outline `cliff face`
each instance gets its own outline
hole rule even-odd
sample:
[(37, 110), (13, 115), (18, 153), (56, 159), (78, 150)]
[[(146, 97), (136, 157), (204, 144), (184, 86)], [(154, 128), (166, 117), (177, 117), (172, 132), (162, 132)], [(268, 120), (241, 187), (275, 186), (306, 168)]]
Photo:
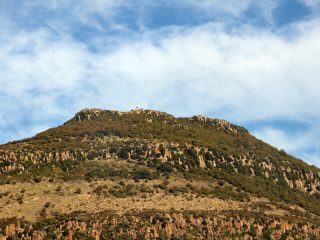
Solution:
[[(194, 165), (203, 169), (221, 168), (248, 176), (258, 176), (267, 179), (276, 183), (285, 184), (292, 189), (296, 189), (309, 194), (316, 195), (320, 195), (320, 171), (314, 171), (311, 169), (298, 168), (289, 162), (275, 163), (268, 156), (262, 157), (248, 151), (243, 154), (228, 154), (209, 147), (202, 147), (190, 144), (183, 144), (176, 142), (169, 142), (161, 140), (148, 140), (144, 139), (112, 137), (107, 136), (102, 138), (98, 137), (89, 140), (83, 139), (82, 144), (88, 145), (84, 147), (79, 146), (74, 149), (61, 149), (53, 151), (49, 151), (38, 149), (31, 151), (27, 148), (21, 147), (12, 150), (0, 149), (0, 174), (7, 174), (12, 173), (17, 174), (21, 174), (28, 171), (32, 165), (42, 165), (56, 162), (69, 160), (73, 161), (100, 160), (108, 158), (131, 159), (136, 160), (140, 158), (151, 159), (157, 158), (163, 162), (170, 162), (173, 166), (176, 165), (184, 171), (188, 171)], [(196, 160), (190, 163), (187, 159), (190, 154)], [(123, 151), (127, 152), (123, 155), (119, 154)], [(92, 145), (90, 149), (87, 148)]]
[[(129, 214), (119, 215), (112, 212), (103, 212), (93, 217), (87, 214), (79, 214), (75, 216), (66, 216), (63, 221), (56, 220), (46, 223), (46, 231), (33, 224), (21, 222), (7, 225), (4, 231), (7, 236), (19, 236), (24, 239), (37, 240), (47, 239), (51, 237), (55, 239), (127, 239), (170, 239), (174, 238), (183, 239), (276, 239), (316, 239), (320, 234), (320, 228), (311, 223), (297, 222), (280, 218), (272, 218), (265, 216), (252, 215), (243, 217), (243, 213), (234, 211), (214, 212), (205, 211), (195, 212), (188, 211), (184, 212), (177, 212), (173, 211), (165, 212), (146, 212), (133, 212)], [(3, 236), (1, 239), (7, 239)]]
[[(277, 204), (290, 204), (312, 215), (311, 219), (317, 219), (320, 214), (320, 170), (301, 161), (255, 138), (245, 129), (223, 120), (197, 116), (186, 118), (177, 118), (166, 113), (150, 110), (137, 109), (127, 112), (110, 111), (98, 109), (84, 109), (63, 125), (43, 132), (31, 138), (6, 144), (0, 146), (0, 184), (16, 184), (20, 182), (81, 181), (95, 181), (99, 179), (126, 179), (152, 181), (157, 181), (175, 176), (190, 181), (205, 181), (208, 186), (194, 187), (191, 182), (187, 187), (178, 185), (167, 189), (166, 184), (155, 184), (162, 194), (189, 194), (187, 198), (196, 196), (244, 201), (250, 207), (254, 198), (265, 198)], [(267, 225), (253, 222), (247, 214), (234, 213), (236, 216), (226, 215), (225, 221), (215, 216), (198, 221), (207, 223), (193, 229), (198, 233), (197, 238), (210, 238), (227, 236), (223, 229), (229, 229), (228, 233), (234, 236), (242, 231), (244, 239), (250, 239), (249, 226), (255, 226), (256, 235), (261, 237), (269, 232), (263, 232)], [(141, 224), (130, 228), (130, 233), (115, 227), (117, 236), (128, 236), (132, 238), (157, 238), (157, 234), (166, 238), (176, 235), (182, 236), (190, 234), (188, 229), (193, 225), (190, 215), (186, 216), (182, 212), (183, 218), (180, 214), (167, 217), (171, 219), (167, 224), (144, 219)], [(302, 236), (308, 231), (316, 236), (318, 227), (307, 221), (302, 224), (301, 217), (294, 219), (295, 223), (289, 223), (284, 220), (268, 216), (265, 221), (273, 226), (274, 239), (288, 233), (283, 228), (294, 232), (301, 231)], [(79, 230), (84, 235), (92, 231), (100, 236), (102, 230), (96, 227), (105, 224), (102, 219), (97, 225), (88, 224), (85, 231), (69, 228), (69, 233), (64, 237), (57, 229), (56, 236), (72, 239), (74, 232)], [(136, 187), (121, 186), (120, 188), (110, 189), (108, 194), (116, 198), (129, 196)], [(45, 236), (41, 231), (24, 239), (40, 239)], [(119, 215), (115, 219), (122, 224), (126, 221)], [(153, 191), (142, 190), (141, 197)], [(123, 167), (111, 166), (110, 161)], [(222, 184), (227, 184), (225, 188), (218, 188)], [(150, 214), (150, 219), (155, 218)]]

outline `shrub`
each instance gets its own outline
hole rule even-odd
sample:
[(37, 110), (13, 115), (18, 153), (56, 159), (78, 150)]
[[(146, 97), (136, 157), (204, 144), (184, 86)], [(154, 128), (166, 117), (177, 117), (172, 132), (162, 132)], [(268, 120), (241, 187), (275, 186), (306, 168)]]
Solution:
[(69, 232), (69, 231), (66, 227), (63, 231), (62, 235), (64, 236), (68, 236)]
[(172, 164), (168, 163), (170, 162), (164, 162), (166, 163), (161, 163), (157, 168), (158, 170), (162, 172), (171, 173), (173, 171), (173, 167)]
[(164, 180), (163, 183), (165, 185), (169, 185), (170, 183), (170, 181), (166, 180)]
[(38, 176), (35, 176), (34, 179), (33, 179), (35, 183), (40, 183), (42, 180), (42, 178)]
[(82, 190), (79, 188), (77, 188), (75, 192), (75, 194), (81, 194)]
[(256, 233), (255, 227), (252, 225), (251, 224), (250, 228), (249, 232), (248, 232), (250, 236), (255, 237), (256, 237), (257, 234)]
[(147, 168), (143, 167), (144, 168), (139, 168), (134, 171), (133, 174), (133, 178), (138, 179), (153, 179), (153, 175), (151, 171)]
[(271, 240), (271, 230), (267, 228), (264, 228), (262, 232), (262, 235), (263, 239), (267, 240)]
[(129, 157), (128, 151), (125, 149), (121, 149), (119, 153), (118, 152), (118, 157), (122, 159), (128, 159)]
[(219, 186), (223, 186), (224, 185), (224, 181), (220, 180), (219, 179), (218, 184)]
[(164, 184), (159, 184), (158, 187), (163, 190), (166, 190), (167, 188), (168, 187)]
[(18, 203), (21, 204), (23, 203), (23, 196), (19, 196), (17, 199)]
[(49, 182), (52, 182), (50, 183), (54, 182), (55, 178), (54, 177), (50, 177), (49, 180)]

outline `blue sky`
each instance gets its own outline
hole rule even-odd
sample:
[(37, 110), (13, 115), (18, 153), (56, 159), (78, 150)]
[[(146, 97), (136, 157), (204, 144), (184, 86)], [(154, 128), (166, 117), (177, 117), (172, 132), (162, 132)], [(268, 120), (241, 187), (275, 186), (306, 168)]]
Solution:
[(139, 0), (76, 0), (0, 0), (0, 143), (31, 136), (50, 127), (61, 124), (82, 108), (93, 107), (126, 111), (136, 107), (156, 109), (168, 112), (177, 116), (204, 115), (225, 119), (248, 128), (255, 136), (312, 164), (320, 165), (320, 0), (241, 0)]

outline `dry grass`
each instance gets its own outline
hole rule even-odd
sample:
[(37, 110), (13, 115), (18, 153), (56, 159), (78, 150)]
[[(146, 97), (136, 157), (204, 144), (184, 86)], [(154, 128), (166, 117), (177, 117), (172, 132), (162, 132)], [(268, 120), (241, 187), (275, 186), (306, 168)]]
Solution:
[[(97, 212), (109, 209), (115, 210), (119, 212), (123, 212), (135, 209), (151, 209), (166, 210), (174, 208), (178, 210), (182, 209), (195, 210), (210, 210), (239, 209), (242, 203), (233, 201), (225, 201), (218, 199), (206, 197), (202, 198), (169, 195), (165, 194), (162, 190), (152, 193), (138, 193), (138, 195), (124, 198), (117, 198), (113, 196), (99, 196), (92, 192), (100, 185), (113, 187), (120, 183), (109, 180), (100, 180), (89, 183), (85, 181), (67, 182), (62, 181), (50, 183), (51, 182), (31, 183), (21, 183), (10, 185), (4, 185), (0, 186), (0, 193), (11, 192), (0, 199), (0, 219), (15, 217), (22, 218), (31, 221), (35, 221), (40, 215), (41, 211), (45, 208), (48, 217), (56, 212), (61, 214), (78, 211)], [(160, 184), (163, 180), (156, 180), (136, 183), (132, 180), (127, 180), (125, 184), (134, 184), (151, 189), (154, 184)], [(185, 185), (186, 181), (182, 179), (171, 179), (170, 182), (174, 182), (175, 186), (181, 184)], [(80, 187), (81, 193), (76, 192)]]
[[(0, 219), (15, 217), (24, 219), (30, 221), (35, 221), (40, 217), (51, 216), (56, 213), (65, 214), (78, 211), (82, 211), (91, 213), (106, 210), (114, 210), (120, 213), (132, 210), (141, 210), (145, 209), (166, 210), (172, 209), (179, 210), (231, 210), (248, 209), (248, 204), (255, 204), (258, 202), (265, 202), (265, 199), (260, 200), (256, 198), (252, 203), (246, 203), (228, 200), (226, 201), (216, 198), (204, 197), (198, 197), (192, 193), (180, 194), (175, 196), (159, 189), (157, 193), (153, 186), (162, 183), (163, 179), (136, 182), (132, 180), (124, 180), (125, 185), (132, 184), (139, 187), (143, 186), (149, 189), (153, 189), (153, 193), (142, 193), (140, 192), (136, 195), (123, 198), (119, 198), (112, 196), (98, 195), (92, 192), (99, 186), (106, 186), (109, 188), (119, 185), (119, 181), (101, 180), (91, 182), (83, 181), (66, 182), (60, 181), (52, 182), (30, 183), (19, 183), (11, 185), (4, 185), (0, 186), (0, 193), (8, 193), (0, 199)], [(170, 178), (168, 186), (184, 186), (189, 182), (185, 179), (174, 176)], [(196, 186), (208, 186), (207, 182), (199, 181), (193, 181), (192, 184)], [(284, 211), (278, 211), (275, 209), (269, 213), (275, 213), (284, 214)], [(81, 189), (81, 192), (76, 190)]]

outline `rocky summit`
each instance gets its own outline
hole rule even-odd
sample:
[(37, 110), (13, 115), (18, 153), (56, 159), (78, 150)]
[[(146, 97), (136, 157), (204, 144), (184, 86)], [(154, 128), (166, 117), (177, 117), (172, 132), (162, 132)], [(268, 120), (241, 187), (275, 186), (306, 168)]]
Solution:
[(57, 239), (314, 239), (320, 239), (320, 169), (275, 148), (254, 137), (244, 128), (223, 120), (200, 116), (177, 118), (167, 113), (151, 110), (135, 109), (128, 112), (124, 112), (95, 109), (85, 109), (76, 113), (74, 117), (62, 125), (40, 133), (31, 138), (0, 145), (0, 239), (24, 239), (28, 240)]

